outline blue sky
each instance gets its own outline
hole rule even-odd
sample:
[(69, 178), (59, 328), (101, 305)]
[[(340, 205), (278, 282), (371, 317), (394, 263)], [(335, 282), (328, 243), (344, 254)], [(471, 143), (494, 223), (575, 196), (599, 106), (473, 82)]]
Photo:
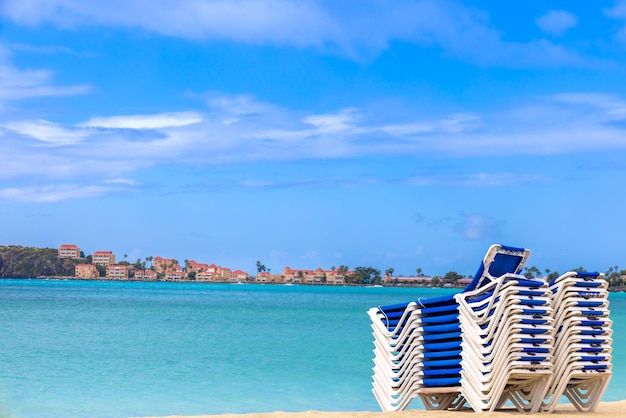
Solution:
[(73, 242), (85, 251), (110, 250), (132, 261), (154, 255), (212, 263), (254, 273), (257, 259), (277, 273), (287, 265), (296, 268), (371, 266), (401, 274), (458, 272), (471, 275), (490, 244), (497, 243), (531, 248), (530, 265), (562, 272), (579, 266), (599, 271), (625, 263), (626, 149), (626, 1), (543, 1), (211, 0), (166, 1), (162, 0), (3, 0), (0, 11), (0, 244), (52, 247)]

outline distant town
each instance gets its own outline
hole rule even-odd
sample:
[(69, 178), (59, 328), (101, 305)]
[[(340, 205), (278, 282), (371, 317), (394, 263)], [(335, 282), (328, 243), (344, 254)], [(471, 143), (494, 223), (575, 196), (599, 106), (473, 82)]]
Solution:
[(405, 286), (437, 286), (452, 287), (465, 286), (471, 281), (471, 277), (465, 277), (452, 272), (452, 277), (444, 278), (423, 276), (418, 268), (416, 276), (393, 276), (393, 269), (388, 269), (382, 276), (378, 270), (372, 268), (358, 267), (352, 270), (345, 266), (333, 267), (329, 269), (318, 268), (312, 269), (300, 269), (287, 266), (278, 274), (273, 273), (257, 260), (257, 274), (252, 275), (242, 270), (185, 259), (182, 266), (176, 259), (150, 255), (143, 260), (139, 259), (134, 263), (125, 260), (116, 262), (116, 255), (110, 251), (100, 250), (86, 256), (76, 244), (63, 244), (58, 249), (58, 257), (64, 259), (85, 260), (85, 262), (76, 264), (74, 278), (86, 280), (93, 279), (148, 281), (167, 281), (221, 283), (259, 283), (329, 285), (364, 284), (377, 284)]
[[(86, 256), (76, 244), (63, 244), (57, 248), (59, 261), (66, 259), (72, 262), (69, 267), (74, 270), (74, 275), (66, 278), (85, 280), (163, 281), (174, 282), (235, 283), (263, 283), (319, 285), (373, 285), (427, 287), (464, 287), (472, 281), (472, 275), (465, 276), (451, 271), (442, 276), (429, 276), (422, 274), (422, 269), (417, 267), (415, 276), (394, 275), (394, 268), (387, 268), (383, 275), (377, 268), (357, 266), (351, 269), (344, 265), (327, 269), (319, 267), (313, 269), (284, 267), (279, 274), (274, 273), (259, 261), (256, 262), (257, 271), (254, 275), (242, 270), (191, 260), (184, 260), (182, 264), (176, 259), (157, 256), (151, 256), (131, 262), (126, 260), (127, 255), (123, 255), (123, 261), (116, 261), (116, 255), (110, 251), (100, 250)], [(604, 275), (609, 284), (609, 291), (625, 291), (626, 270), (620, 270), (618, 266), (611, 266)], [(528, 278), (544, 278), (548, 280), (555, 280), (561, 274), (547, 269), (543, 272), (534, 266), (524, 268), (523, 275)], [(586, 271), (582, 266), (571, 270)], [(47, 277), (44, 273), (30, 277)], [(71, 273), (65, 268), (66, 275)]]

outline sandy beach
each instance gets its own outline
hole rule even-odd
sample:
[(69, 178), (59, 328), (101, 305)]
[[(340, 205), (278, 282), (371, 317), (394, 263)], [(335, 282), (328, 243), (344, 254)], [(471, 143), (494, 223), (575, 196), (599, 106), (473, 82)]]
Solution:
[(289, 417), (304, 418), (418, 418), (457, 418), (461, 416), (483, 418), (518, 417), (534, 417), (539, 416), (543, 417), (556, 416), (560, 418), (579, 417), (616, 417), (626, 415), (626, 400), (615, 402), (603, 402), (595, 413), (583, 413), (576, 411), (573, 406), (564, 404), (551, 414), (547, 413), (527, 414), (521, 413), (514, 410), (509, 411), (489, 412), (477, 414), (470, 410), (456, 411), (438, 411), (410, 410), (399, 412), (321, 412), (317, 411), (297, 412), (285, 412), (238, 414), (206, 415), (189, 416), (185, 417), (177, 416), (160, 417), (163, 418), (285, 418)]

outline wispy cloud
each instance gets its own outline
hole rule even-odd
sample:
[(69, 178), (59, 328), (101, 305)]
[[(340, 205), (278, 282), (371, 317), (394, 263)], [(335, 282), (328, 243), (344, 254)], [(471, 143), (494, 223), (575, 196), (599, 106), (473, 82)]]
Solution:
[(125, 189), (118, 187), (95, 185), (59, 184), (55, 185), (35, 186), (7, 188), (0, 188), (0, 200), (7, 200), (19, 202), (50, 203), (71, 199), (82, 199), (98, 197)]
[(92, 118), (85, 122), (78, 124), (78, 126), (83, 127), (123, 128), (132, 129), (158, 129), (163, 128), (184, 126), (198, 123), (203, 121), (203, 117), (197, 112), (173, 112), (150, 115), (132, 115), (124, 116), (98, 117)]
[(605, 9), (604, 12), (607, 16), (613, 19), (620, 20), (623, 22), (623, 26), (615, 33), (615, 39), (619, 42), (626, 43), (626, 0), (620, 0), (616, 2), (614, 7)]
[[(370, 59), (389, 47), (392, 42), (407, 42), (426, 47), (442, 48), (446, 53), (477, 64), (521, 67), (534, 66), (589, 65), (590, 59), (547, 40), (529, 40), (525, 42), (510, 42), (503, 40), (501, 31), (493, 27), (484, 11), (465, 6), (457, 1), (404, 0), (390, 3), (376, 0), (362, 0), (357, 7), (348, 7), (344, 4), (318, 0), (197, 0), (174, 3), (164, 0), (112, 0), (106, 3), (71, 0), (5, 0), (0, 12), (19, 24), (32, 25), (48, 22), (67, 29), (88, 25), (101, 25), (143, 30), (163, 35), (203, 41), (222, 40), (257, 45), (266, 44), (300, 48), (310, 48), (355, 59)], [(573, 24), (564, 14), (543, 17), (539, 24), (548, 31), (561, 31)]]
[(0, 43), (0, 110), (3, 105), (11, 101), (37, 97), (58, 96), (66, 96), (84, 94), (91, 90), (90, 85), (73, 85), (63, 86), (55, 85), (52, 80), (53, 72), (41, 69), (37, 70), (26, 70), (20, 69), (14, 66), (11, 60), (11, 54), (9, 50)]
[[(78, 177), (102, 186), (88, 190), (105, 193), (116, 179), (133, 180), (133, 174), (150, 167), (175, 163), (182, 166), (290, 161), (398, 157), (432, 158), (483, 158), (504, 156), (581, 154), (594, 151), (625, 151), (626, 145), (626, 103), (621, 97), (601, 94), (576, 93), (530, 98), (513, 106), (489, 112), (472, 112), (437, 115), (417, 115), (405, 121), (387, 125), (372, 122), (385, 115), (370, 115), (362, 109), (350, 108), (333, 112), (305, 114), (268, 103), (257, 102), (252, 98), (213, 93), (207, 109), (146, 115), (123, 115), (93, 118), (72, 126), (44, 120), (19, 120), (0, 123), (0, 178), (18, 183), (26, 179), (45, 184), (53, 179), (63, 184)], [(539, 183), (554, 180), (539, 173), (478, 171), (473, 173), (443, 174), (395, 179), (416, 186), (439, 184), (470, 187), (491, 187)], [(240, 187), (296, 187), (300, 185), (323, 184), (325, 180), (317, 178), (294, 179), (292, 184), (275, 183), (272, 179), (240, 183)], [(325, 181), (348, 185), (359, 184), (354, 178), (329, 175)], [(3, 197), (17, 196), (12, 189), (4, 189)], [(68, 190), (58, 196), (79, 196)]]
[(457, 232), (467, 239), (472, 240), (479, 240), (484, 238), (497, 236), (500, 222), (493, 218), (488, 216), (477, 214), (466, 214), (461, 217), (460, 223), (456, 225)]
[(535, 22), (540, 29), (544, 32), (554, 36), (561, 36), (568, 30), (574, 27), (578, 24), (578, 19), (575, 15), (563, 10), (553, 10), (536, 19)]
[(526, 184), (536, 184), (554, 181), (554, 179), (541, 174), (493, 173), (473, 173), (475, 174), (449, 175), (439, 175), (417, 176), (411, 177), (406, 180), (407, 184), (415, 186), (425, 186), (438, 185), (453, 186), (476, 187), (493, 187), (514, 186)]
[(51, 145), (64, 145), (79, 142), (89, 135), (89, 132), (71, 127), (67, 128), (52, 122), (44, 120), (37, 120), (33, 121), (22, 121), (10, 122), (4, 125), (4, 127), (18, 134), (25, 135)]
[(74, 50), (65, 46), (55, 45), (33, 45), (21, 43), (5, 43), (6, 47), (13, 51), (20, 51), (32, 53), (43, 54), (64, 54), (78, 56), (92, 56), (95, 54), (88, 52), (83, 52)]

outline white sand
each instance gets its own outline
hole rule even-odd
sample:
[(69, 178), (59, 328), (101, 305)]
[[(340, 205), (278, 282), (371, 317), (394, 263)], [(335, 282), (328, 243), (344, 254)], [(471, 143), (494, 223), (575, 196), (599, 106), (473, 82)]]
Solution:
[[(558, 407), (556, 412), (551, 414), (547, 413), (526, 414), (515, 411), (488, 412), (477, 414), (470, 410), (458, 411), (438, 411), (410, 410), (399, 412), (321, 412), (317, 411), (297, 412), (285, 412), (238, 414), (202, 415), (184, 418), (285, 418), (289, 417), (304, 418), (404, 418), (460, 418), (465, 417), (486, 418), (518, 417), (523, 418), (540, 416), (546, 418), (552, 416), (560, 418), (579, 417), (621, 417), (626, 418), (626, 400), (615, 402), (602, 402), (595, 413), (578, 413), (573, 406), (565, 404)], [(179, 416), (170, 416), (165, 418), (183, 418)]]

